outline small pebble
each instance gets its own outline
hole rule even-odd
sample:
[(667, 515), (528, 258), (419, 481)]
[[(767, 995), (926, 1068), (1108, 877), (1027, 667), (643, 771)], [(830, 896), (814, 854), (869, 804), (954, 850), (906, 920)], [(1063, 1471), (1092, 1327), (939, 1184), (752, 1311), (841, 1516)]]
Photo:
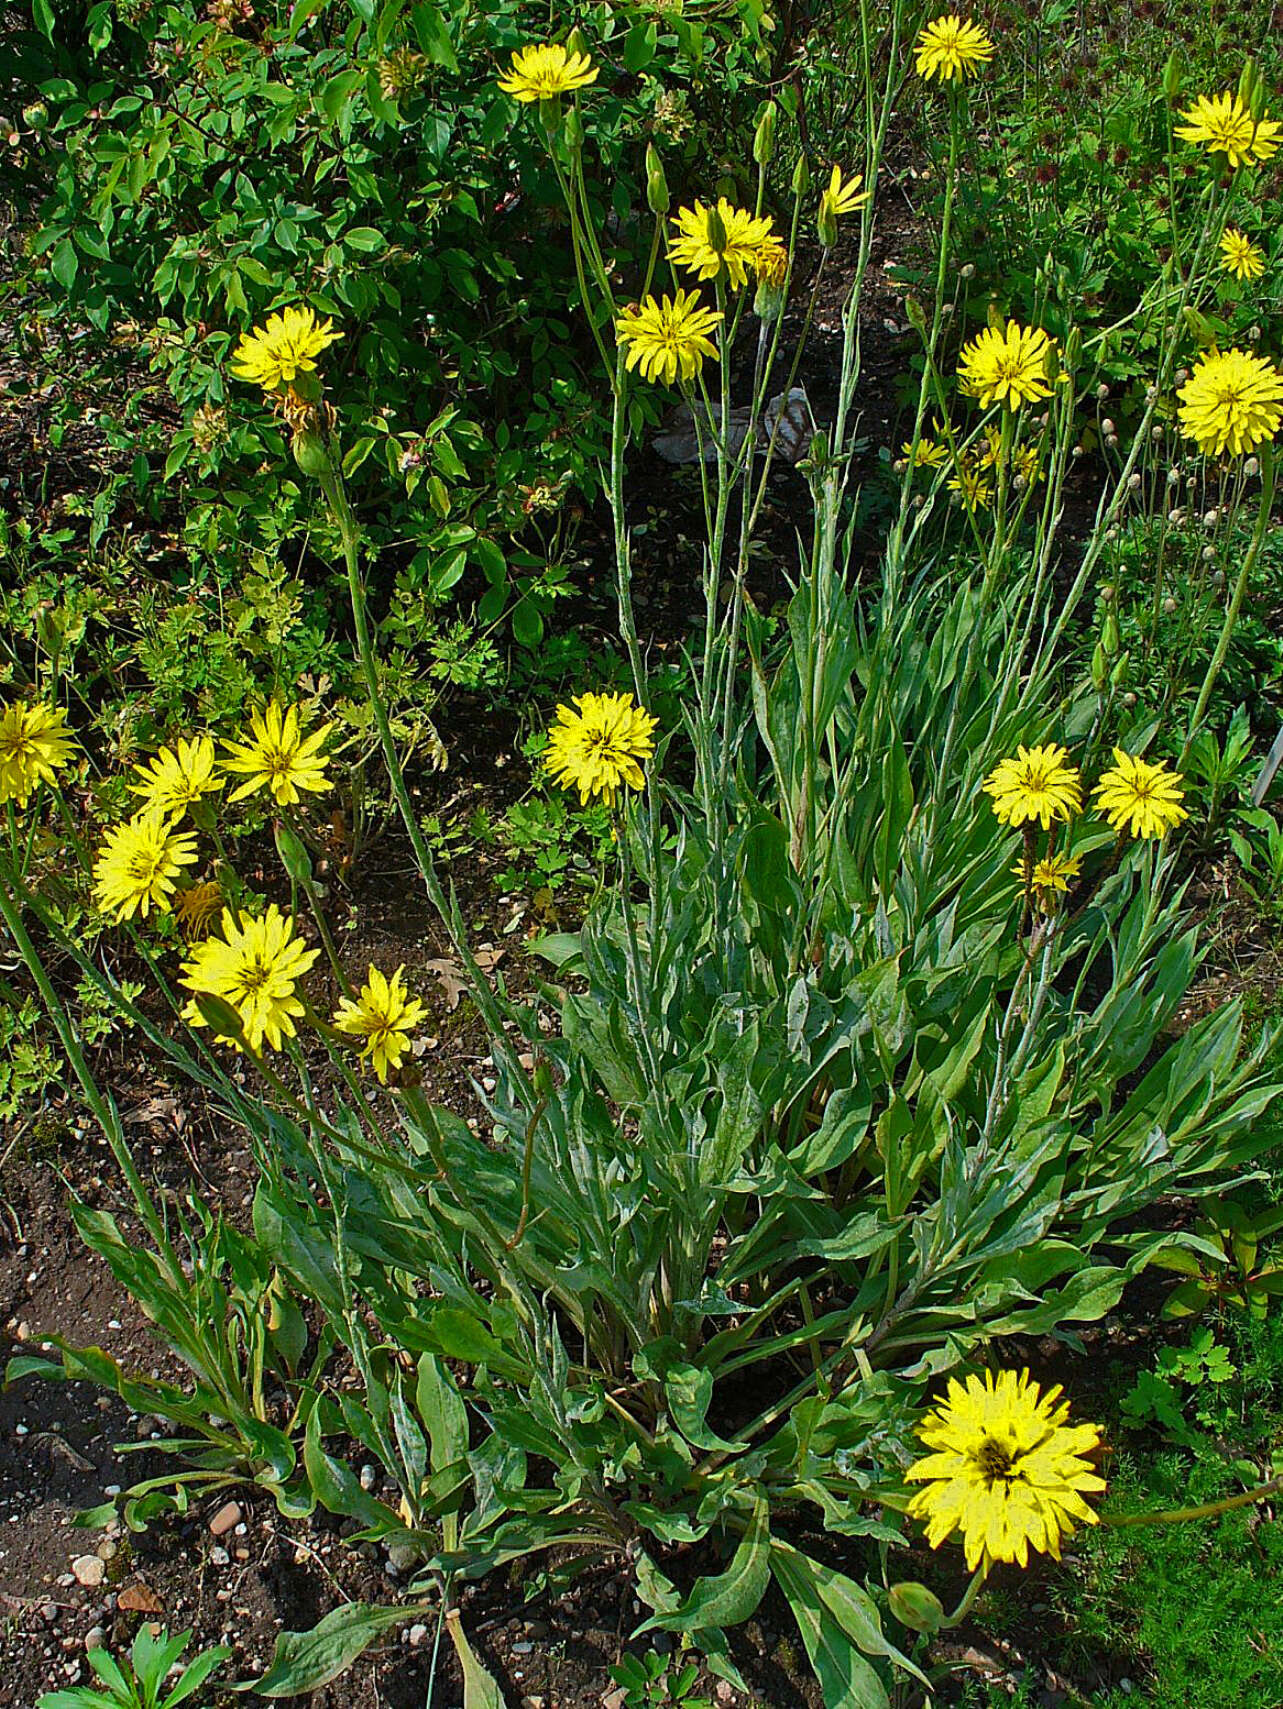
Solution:
[(83, 1555), (72, 1561), (72, 1573), (76, 1582), (86, 1587), (96, 1588), (102, 1584), (106, 1570), (105, 1562), (97, 1555)]
[(228, 1550), (220, 1546), (215, 1546), (210, 1550), (209, 1559), (211, 1564), (217, 1566), (225, 1566), (229, 1564), (230, 1558)]
[(415, 1624), (409, 1629), (409, 1643), (416, 1647), (422, 1644), (428, 1636), (428, 1627), (423, 1624)]
[(527, 1641), (524, 1641), (511, 1644), (511, 1650), (513, 1654), (526, 1655), (532, 1653), (534, 1647), (532, 1643)]
[(105, 1641), (105, 1632), (103, 1627), (96, 1625), (85, 1634), (83, 1642), (86, 1651), (102, 1647)]
[(229, 1501), (216, 1513), (209, 1523), (210, 1533), (215, 1536), (221, 1536), (230, 1531), (240, 1523), (243, 1517), (242, 1508), (234, 1501)]

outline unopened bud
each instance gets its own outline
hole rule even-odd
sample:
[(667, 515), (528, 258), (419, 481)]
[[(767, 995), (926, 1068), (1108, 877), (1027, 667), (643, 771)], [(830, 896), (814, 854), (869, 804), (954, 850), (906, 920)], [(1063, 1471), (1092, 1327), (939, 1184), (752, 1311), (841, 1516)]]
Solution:
[(1178, 609), (1178, 602), (1175, 597), (1168, 595), (1163, 602), (1163, 611), (1169, 615), (1176, 613)]
[(837, 218), (836, 209), (830, 197), (822, 193), (817, 212), (817, 233), (821, 246), (826, 250), (832, 249), (837, 240)]
[(311, 478), (319, 478), (332, 470), (332, 464), (323, 440), (317, 433), (309, 429), (303, 429), (293, 435), (292, 448), (295, 461), (300, 471)]
[(1203, 561), (1207, 563), (1214, 562), (1217, 556), (1216, 547), (1209, 545), (1203, 548), (1201, 556)]
[(792, 178), (792, 190), (796, 196), (804, 196), (809, 192), (811, 185), (811, 178), (808, 165), (804, 155), (799, 155)]
[(1128, 478), (1127, 485), (1129, 490), (1134, 492), (1140, 488), (1142, 484), (1142, 478), (1139, 473), (1133, 472)]
[(1215, 587), (1219, 589), (1224, 587), (1225, 583), (1225, 574), (1223, 570), (1217, 569), (1213, 574), (1212, 580)]
[(1155, 442), (1160, 442), (1164, 435), (1164, 428), (1160, 425), (1156, 425), (1151, 428), (1151, 439)]
[(1254, 456), (1248, 458), (1244, 465), (1244, 472), (1249, 478), (1253, 478), (1259, 475), (1260, 471), (1260, 464), (1258, 459)]
[(1116, 433), (1116, 427), (1112, 418), (1105, 418), (1102, 424), (1102, 432), (1107, 436), (1112, 435)]
[(960, 270), (960, 275), (962, 279), (969, 281), (975, 276), (975, 269), (974, 264), (966, 263)]
[(919, 335), (925, 339), (927, 331), (925, 314), (922, 306), (913, 294), (907, 294), (903, 301), (904, 311), (910, 324)]
[(717, 255), (723, 254), (727, 246), (728, 237), (725, 225), (717, 205), (709, 205), (706, 218), (708, 247)]
[(774, 101), (769, 101), (765, 106), (759, 118), (753, 142), (753, 157), (756, 164), (766, 166), (771, 160), (774, 150), (774, 143), (777, 109)]
[(1109, 397), (1110, 391), (1109, 385), (1103, 382), (1097, 386), (1096, 395), (1098, 400), (1103, 401)]
[(1109, 661), (1102, 645), (1098, 643), (1093, 651), (1090, 666), (1090, 672), (1093, 685), (1097, 691), (1103, 690), (1108, 679)]
[(653, 143), (648, 143), (645, 158), (647, 189), (647, 201), (651, 212), (660, 217), (666, 215), (670, 206), (670, 196), (662, 160)]
[(933, 1636), (945, 1622), (945, 1611), (938, 1598), (922, 1583), (905, 1581), (891, 1585), (889, 1593), (889, 1603), (892, 1614), (903, 1625), (912, 1630)]
[(1220, 518), (1220, 513), (1218, 509), (1212, 508), (1203, 515), (1202, 521), (1204, 526), (1208, 528), (1212, 528), (1216, 526)]
[(585, 138), (583, 126), (577, 107), (572, 106), (565, 112), (562, 128), (564, 139), (571, 151), (576, 153), (582, 150)]
[(1101, 641), (1107, 654), (1112, 657), (1120, 651), (1121, 639), (1118, 621), (1115, 613), (1111, 610), (1107, 615), (1103, 626)]

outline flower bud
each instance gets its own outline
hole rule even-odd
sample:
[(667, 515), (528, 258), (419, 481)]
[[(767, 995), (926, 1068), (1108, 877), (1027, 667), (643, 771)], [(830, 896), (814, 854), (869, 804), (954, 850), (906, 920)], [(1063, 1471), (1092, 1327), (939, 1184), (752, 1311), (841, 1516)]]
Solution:
[(1217, 524), (1220, 518), (1220, 513), (1218, 509), (1213, 508), (1204, 513), (1202, 520), (1203, 524), (1206, 528), (1214, 528)]
[(754, 137), (753, 148), (753, 157), (756, 164), (763, 167), (769, 164), (774, 152), (774, 143), (777, 108), (774, 101), (768, 101), (761, 112)]
[(324, 442), (320, 435), (308, 428), (293, 435), (292, 448), (295, 461), (301, 472), (312, 478), (319, 478), (331, 471), (332, 464)]
[(276, 848), (286, 873), (292, 884), (308, 884), (313, 875), (313, 864), (307, 848), (292, 828), (282, 820), (275, 820), (274, 827)]
[(1178, 47), (1172, 51), (1167, 60), (1163, 71), (1162, 82), (1163, 91), (1169, 103), (1174, 103), (1179, 96), (1182, 81), (1183, 67), (1183, 51)]
[(1142, 478), (1139, 473), (1133, 472), (1128, 478), (1127, 485), (1128, 489), (1133, 492), (1139, 490), (1142, 484)]
[(662, 217), (668, 213), (671, 200), (662, 160), (653, 143), (647, 143), (645, 160), (648, 207), (657, 216)]
[(1077, 367), (1081, 359), (1082, 351), (1082, 337), (1081, 330), (1075, 326), (1070, 329), (1064, 345), (1064, 367), (1071, 372)]
[(1110, 389), (1108, 384), (1102, 382), (1097, 388), (1096, 395), (1098, 400), (1103, 401), (1110, 396)]
[(817, 233), (821, 246), (826, 250), (832, 249), (837, 239), (837, 219), (836, 210), (831, 199), (826, 195), (821, 195), (817, 213)]
[(1093, 685), (1098, 692), (1104, 688), (1108, 679), (1109, 662), (1102, 645), (1098, 643), (1094, 649), (1090, 666), (1091, 677)]
[(1214, 586), (1219, 589), (1223, 588), (1225, 584), (1225, 574), (1223, 570), (1217, 569), (1214, 573), (1212, 579)]
[(925, 1586), (918, 1582), (906, 1581), (891, 1585), (889, 1593), (889, 1603), (892, 1614), (901, 1624), (914, 1631), (933, 1636), (945, 1622), (945, 1611), (938, 1598)]
[(34, 132), (38, 132), (44, 129), (48, 122), (49, 112), (46, 102), (38, 101), (25, 107), (22, 111), (22, 122), (27, 129)]
[(1102, 424), (1102, 432), (1107, 436), (1116, 434), (1116, 427), (1112, 418), (1105, 418)]
[(925, 339), (927, 334), (926, 318), (923, 308), (915, 296), (910, 293), (905, 296), (903, 300), (904, 311), (910, 324), (919, 335)]
[(724, 222), (716, 205), (712, 204), (707, 211), (707, 240), (710, 248), (719, 254), (725, 250), (727, 243), (727, 234)]
[(800, 196), (804, 195), (809, 191), (811, 184), (811, 178), (805, 155), (799, 155), (792, 178), (792, 189), (795, 195)]
[(1112, 657), (1119, 652), (1121, 643), (1119, 625), (1115, 614), (1112, 610), (1107, 614), (1102, 631), (1101, 643), (1107, 654)]
[(960, 275), (962, 279), (969, 281), (975, 276), (975, 269), (974, 264), (966, 263), (960, 270)]
[(1179, 608), (1178, 603), (1175, 597), (1168, 595), (1163, 602), (1163, 611), (1169, 615), (1176, 613)]
[(582, 150), (585, 136), (582, 122), (577, 107), (571, 106), (565, 113), (563, 125), (563, 135), (569, 149), (576, 153)]
[(1248, 458), (1244, 465), (1244, 472), (1249, 478), (1253, 478), (1259, 475), (1260, 471), (1260, 461), (1254, 456)]

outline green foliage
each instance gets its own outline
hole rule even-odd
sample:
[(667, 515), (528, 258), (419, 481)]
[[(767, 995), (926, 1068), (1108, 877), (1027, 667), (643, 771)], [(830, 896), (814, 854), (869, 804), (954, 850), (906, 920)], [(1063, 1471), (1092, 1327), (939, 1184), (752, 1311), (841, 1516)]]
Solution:
[(122, 1664), (101, 1646), (87, 1651), (88, 1664), (105, 1688), (102, 1692), (84, 1686), (43, 1694), (36, 1709), (175, 1709), (200, 1691), (214, 1671), (233, 1653), (229, 1647), (220, 1645), (204, 1650), (178, 1671), (171, 1684), (170, 1676), (192, 1637), (191, 1629), (171, 1637), (164, 1629), (154, 1634), (148, 1625), (141, 1626), (128, 1657)]
[(711, 1699), (692, 1695), (700, 1670), (694, 1662), (682, 1663), (656, 1651), (649, 1651), (641, 1656), (627, 1655), (609, 1671), (616, 1685), (623, 1688), (624, 1709), (665, 1709), (680, 1705), (684, 1709), (711, 1709)]

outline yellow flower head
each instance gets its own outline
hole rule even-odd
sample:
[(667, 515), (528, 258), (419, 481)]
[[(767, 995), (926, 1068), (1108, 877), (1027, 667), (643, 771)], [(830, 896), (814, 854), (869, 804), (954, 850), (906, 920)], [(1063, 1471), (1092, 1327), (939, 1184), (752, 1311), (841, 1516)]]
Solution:
[(386, 1084), (389, 1069), (396, 1070), (409, 1044), (411, 1034), (426, 1014), (426, 1007), (419, 999), (408, 997), (402, 976), (405, 968), (399, 967), (390, 980), (375, 967), (370, 966), (367, 981), (355, 1001), (344, 997), (334, 1017), (334, 1025), (341, 1032), (363, 1040), (359, 1053), (362, 1059), (369, 1057), (381, 1084)]
[(39, 703), (16, 702), (5, 706), (0, 714), (0, 803), (11, 802), (24, 807), (39, 783), (53, 783), (57, 773), (68, 765), (76, 745), (66, 726), (66, 714), (62, 709)]
[(185, 936), (192, 940), (199, 940), (208, 936), (215, 921), (223, 911), (225, 900), (221, 885), (215, 879), (186, 887), (175, 894), (173, 906), (175, 916)]
[(937, 77), (941, 82), (964, 81), (967, 76), (977, 75), (981, 67), (994, 55), (994, 44), (978, 25), (954, 13), (937, 18), (920, 32), (915, 46), (916, 70), (927, 81)]
[[(1041, 911), (1048, 914), (1054, 908), (1058, 895), (1067, 893), (1071, 884), (1079, 875), (1081, 868), (1081, 856), (1059, 854), (1046, 856), (1034, 862), (1030, 878), (1030, 890)], [(1020, 860), (1011, 870), (1024, 884), (1025, 877), (1025, 863)]]
[(1266, 268), (1264, 252), (1241, 231), (1235, 228), (1227, 227), (1221, 237), (1222, 269), (1241, 281), (1249, 281), (1261, 276)]
[(228, 752), (224, 760), (225, 770), (248, 778), (229, 798), (232, 802), (244, 798), (267, 786), (278, 806), (293, 806), (300, 800), (300, 791), (321, 793), (332, 787), (324, 772), (325, 760), (320, 751), (332, 726), (328, 724), (306, 737), (302, 734), (297, 707), (284, 708), (273, 700), (264, 713), (250, 712), (251, 738), (223, 743)]
[[(294, 933), (294, 920), (272, 904), (261, 918), (236, 918), (230, 909), (223, 910), (220, 937), (211, 937), (197, 946), (182, 967), (181, 984), (193, 993), (218, 996), (236, 1010), (242, 1025), (245, 1043), (253, 1053), (260, 1053), (265, 1042), (271, 1049), (281, 1049), (282, 1039), (296, 1035), (294, 1020), (305, 1012), (296, 994), (296, 984), (316, 960), (320, 951), (308, 948)], [(186, 1005), (183, 1016), (195, 1026), (206, 1024), (196, 1002)]]
[(498, 87), (522, 104), (551, 99), (592, 84), (598, 76), (587, 55), (581, 52), (569, 52), (561, 44), (540, 44), (527, 46), (513, 52), (510, 70), (498, 79)]
[(977, 398), (984, 408), (1001, 402), (1014, 411), (1026, 402), (1040, 401), (1050, 395), (1049, 369), (1054, 343), (1042, 329), (1022, 326), (1013, 320), (1000, 327), (988, 327), (962, 349), (957, 376), (962, 390)]
[(779, 237), (773, 234), (762, 242), (753, 259), (754, 271), (759, 281), (765, 281), (778, 288), (784, 285), (788, 276), (789, 258), (787, 247)]
[(659, 303), (650, 295), (638, 306), (627, 306), (615, 320), (616, 339), (628, 346), (626, 368), (639, 370), (645, 379), (668, 384), (693, 378), (706, 357), (716, 357), (716, 347), (710, 337), (722, 319), (722, 313), (702, 306), (696, 293), (678, 290), (674, 299), (664, 295)]
[(734, 289), (742, 288), (761, 248), (775, 235), (769, 217), (755, 217), (746, 210), (735, 207), (723, 196), (713, 208), (696, 200), (694, 207), (680, 209), (674, 222), (676, 231), (669, 244), (669, 260), (696, 274), (701, 281), (722, 277)]
[(837, 220), (864, 207), (870, 199), (870, 193), (862, 189), (862, 176), (858, 174), (844, 182), (839, 166), (833, 165), (828, 185), (822, 190), (818, 211), (818, 225), (821, 244), (828, 249), (835, 242)]
[(993, 810), (999, 821), (1015, 828), (1026, 822), (1040, 821), (1044, 832), (1055, 821), (1067, 821), (1082, 809), (1080, 773), (1068, 763), (1067, 750), (1056, 744), (1030, 748), (1020, 745), (1016, 757), (1001, 761), (982, 786), (991, 795)]
[(175, 821), (180, 820), (191, 805), (220, 788), (222, 780), (216, 768), (214, 743), (209, 736), (203, 735), (191, 741), (181, 738), (171, 747), (165, 746), (148, 765), (136, 767), (139, 782), (130, 785), (131, 791), (142, 798), (144, 809)]
[(242, 335), (233, 359), (232, 370), (236, 377), (259, 385), (266, 391), (278, 391), (293, 384), (299, 374), (316, 370), (316, 359), (325, 348), (343, 336), (332, 329), (332, 320), (319, 321), (310, 307), (288, 307), (279, 313), (270, 315), (265, 326)]
[(905, 441), (901, 449), (903, 457), (911, 461), (914, 467), (934, 468), (949, 462), (951, 455), (948, 445), (928, 437), (921, 437), (915, 446), (912, 441)]
[(954, 473), (948, 481), (948, 489), (960, 495), (963, 507), (969, 512), (988, 508), (992, 495), (992, 490), (983, 466), (970, 461), (963, 461), (958, 464)]
[(1236, 349), (1222, 353), (1214, 350), (1200, 357), (1187, 383), (1177, 392), (1181, 403), (1178, 412), (1182, 435), (1196, 441), (1201, 451), (1209, 455), (1248, 454), (1273, 437), (1283, 419), (1283, 375), (1269, 361)]
[(1229, 167), (1235, 169), (1242, 165), (1256, 166), (1270, 159), (1278, 151), (1281, 124), (1266, 117), (1254, 119), (1250, 109), (1236, 92), (1225, 91), (1213, 97), (1199, 96), (1191, 108), (1180, 114), (1186, 123), (1175, 128), (1175, 135), (1183, 140), (1204, 145), (1209, 153), (1223, 155)]
[(556, 708), (556, 722), (550, 732), (544, 761), (549, 774), (564, 788), (578, 787), (582, 805), (598, 795), (611, 807), (622, 784), (640, 791), (644, 786), (642, 763), (653, 753), (652, 731), (659, 720), (635, 705), (631, 694), (587, 694), (573, 697), (579, 712), (563, 704)]
[(121, 922), (137, 913), (145, 918), (152, 907), (166, 912), (181, 869), (197, 860), (196, 835), (176, 832), (172, 823), (156, 813), (143, 813), (108, 832), (94, 865), (94, 895), (98, 906)]
[(907, 1479), (925, 1484), (909, 1501), (907, 1514), (927, 1521), (927, 1541), (935, 1548), (960, 1529), (968, 1570), (1002, 1561), (1027, 1565), (1030, 1548), (1059, 1558), (1061, 1538), (1072, 1535), (1075, 1522), (1097, 1523), (1097, 1516), (1082, 1497), (1107, 1488), (1084, 1456), (1100, 1445), (1101, 1437), (1097, 1424), (1067, 1425), (1069, 1407), (1058, 1384), (1043, 1395), (1025, 1371), (967, 1377), (965, 1386), (950, 1378), (946, 1399), (929, 1414), (918, 1430), (930, 1453), (906, 1470)]
[(1113, 767), (1103, 773), (1094, 791), (1096, 806), (1115, 830), (1129, 829), (1134, 838), (1160, 838), (1189, 816), (1180, 804), (1183, 795), (1181, 774), (1167, 770), (1161, 762), (1154, 766), (1115, 747)]

